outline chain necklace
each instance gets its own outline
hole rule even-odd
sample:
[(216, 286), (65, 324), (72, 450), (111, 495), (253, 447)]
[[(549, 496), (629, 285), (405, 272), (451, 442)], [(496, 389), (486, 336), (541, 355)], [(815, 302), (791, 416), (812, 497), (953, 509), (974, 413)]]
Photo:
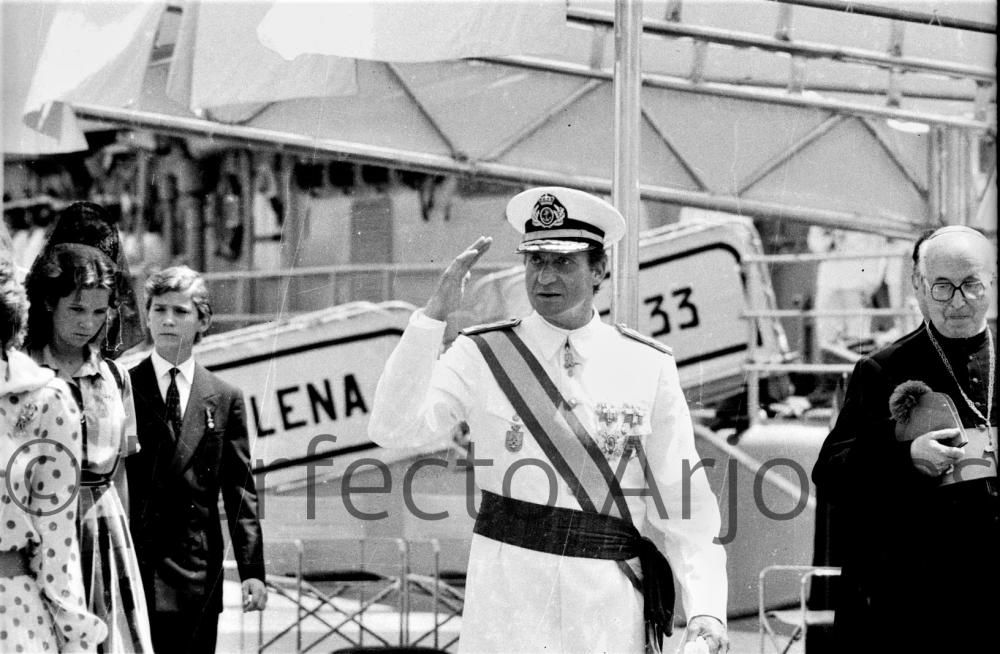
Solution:
[(965, 402), (978, 418), (984, 422), (989, 442), (987, 447), (989, 451), (993, 451), (992, 436), (990, 432), (990, 420), (994, 390), (996, 357), (992, 333), (987, 325), (988, 361), (988, 377), (986, 405), (986, 416), (983, 415), (967, 395), (958, 380), (948, 359), (933, 333), (929, 323), (925, 321), (924, 326), (927, 334), (945, 367), (958, 388)]

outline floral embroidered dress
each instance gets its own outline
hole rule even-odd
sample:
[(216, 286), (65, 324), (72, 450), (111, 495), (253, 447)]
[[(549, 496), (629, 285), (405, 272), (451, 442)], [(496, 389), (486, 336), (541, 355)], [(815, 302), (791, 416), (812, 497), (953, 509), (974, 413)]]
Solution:
[[(83, 573), (89, 608), (108, 624), (109, 634), (100, 651), (111, 654), (122, 652), (152, 652), (148, 613), (137, 560), (122, 500), (112, 480), (123, 458), (138, 451), (131, 382), (128, 373), (114, 362), (103, 359), (97, 349), (91, 349), (87, 361), (67, 381), (78, 406), (83, 408), (82, 478), (80, 493), (80, 543)], [(47, 346), (36, 358), (43, 366), (58, 370)]]
[(0, 490), (0, 556), (15, 558), (18, 551), (23, 552), (27, 565), (26, 574), (0, 574), (0, 652), (94, 652), (107, 635), (105, 623), (86, 609), (76, 529), (78, 465), (81, 452), (79, 412), (66, 385), (19, 352), (11, 351), (6, 362), (0, 359), (0, 463), (2, 467)]

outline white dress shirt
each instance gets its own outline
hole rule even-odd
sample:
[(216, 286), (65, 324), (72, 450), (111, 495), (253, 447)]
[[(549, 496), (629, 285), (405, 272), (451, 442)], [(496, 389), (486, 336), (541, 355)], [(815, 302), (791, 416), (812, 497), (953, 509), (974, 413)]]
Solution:
[(151, 358), (161, 396), (166, 402), (166, 396), (170, 381), (170, 370), (175, 367), (179, 370), (176, 379), (180, 402), (181, 417), (183, 418), (191, 391), (195, 366), (193, 356), (175, 366), (162, 357), (154, 350)]

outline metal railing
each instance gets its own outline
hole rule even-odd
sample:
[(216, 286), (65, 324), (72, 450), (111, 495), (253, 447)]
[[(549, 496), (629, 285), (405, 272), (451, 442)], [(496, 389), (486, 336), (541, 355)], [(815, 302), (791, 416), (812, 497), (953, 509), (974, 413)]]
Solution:
[[(371, 263), (367, 264), (341, 264), (272, 270), (241, 270), (205, 273), (204, 277), (209, 286), (216, 310), (213, 321), (218, 324), (232, 326), (268, 322), (353, 301), (381, 302), (391, 300), (402, 300), (421, 306), (432, 292), (446, 264)], [(478, 277), (510, 268), (517, 262), (477, 264), (474, 275)]]
[[(324, 647), (361, 647), (373, 642), (376, 648), (433, 646), (432, 652), (444, 652), (458, 644), (457, 623), (464, 606), (464, 581), (446, 580), (447, 574), (441, 567), (441, 542), (437, 539), (412, 539), (393, 537), (332, 537), (319, 540), (295, 538), (269, 541), (270, 550), (278, 552), (285, 568), (277, 574), (269, 573), (265, 580), (273, 601), (257, 615), (255, 646), (249, 646), (251, 628), (243, 616), (240, 622), (241, 651), (286, 651), (293, 646), (296, 653), (303, 654)], [(414, 561), (415, 548), (425, 545), (430, 548), (431, 558), (429, 565)], [(329, 554), (346, 545), (354, 547), (356, 556), (344, 561)], [(410, 600), (428, 599), (432, 605), (416, 608)]]
[[(897, 319), (915, 317), (914, 309), (896, 308), (865, 308), (849, 310), (773, 309), (760, 309), (752, 306), (740, 316), (750, 325), (749, 360), (743, 367), (746, 376), (748, 417), (750, 426), (760, 423), (760, 378), (766, 374), (797, 373), (816, 375), (839, 375), (842, 382), (846, 381), (860, 355), (845, 349), (842, 356), (850, 361), (843, 363), (820, 363), (800, 361), (760, 362), (756, 333), (758, 319), (788, 318), (797, 319), (802, 326), (806, 321), (826, 318), (866, 318), (887, 317)], [(873, 251), (856, 253), (803, 253), (793, 254), (747, 255), (742, 262), (744, 266), (774, 264), (791, 264), (810, 263), (840, 260), (855, 260), (879, 258), (904, 258), (909, 254), (899, 251)]]

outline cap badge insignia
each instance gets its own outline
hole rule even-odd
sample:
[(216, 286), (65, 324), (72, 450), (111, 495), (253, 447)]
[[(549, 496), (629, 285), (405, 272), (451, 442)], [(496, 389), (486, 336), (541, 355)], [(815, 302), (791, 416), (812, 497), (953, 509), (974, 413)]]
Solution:
[(531, 218), (532, 225), (538, 227), (547, 229), (561, 226), (567, 215), (566, 209), (554, 195), (546, 193), (539, 197), (534, 207)]

